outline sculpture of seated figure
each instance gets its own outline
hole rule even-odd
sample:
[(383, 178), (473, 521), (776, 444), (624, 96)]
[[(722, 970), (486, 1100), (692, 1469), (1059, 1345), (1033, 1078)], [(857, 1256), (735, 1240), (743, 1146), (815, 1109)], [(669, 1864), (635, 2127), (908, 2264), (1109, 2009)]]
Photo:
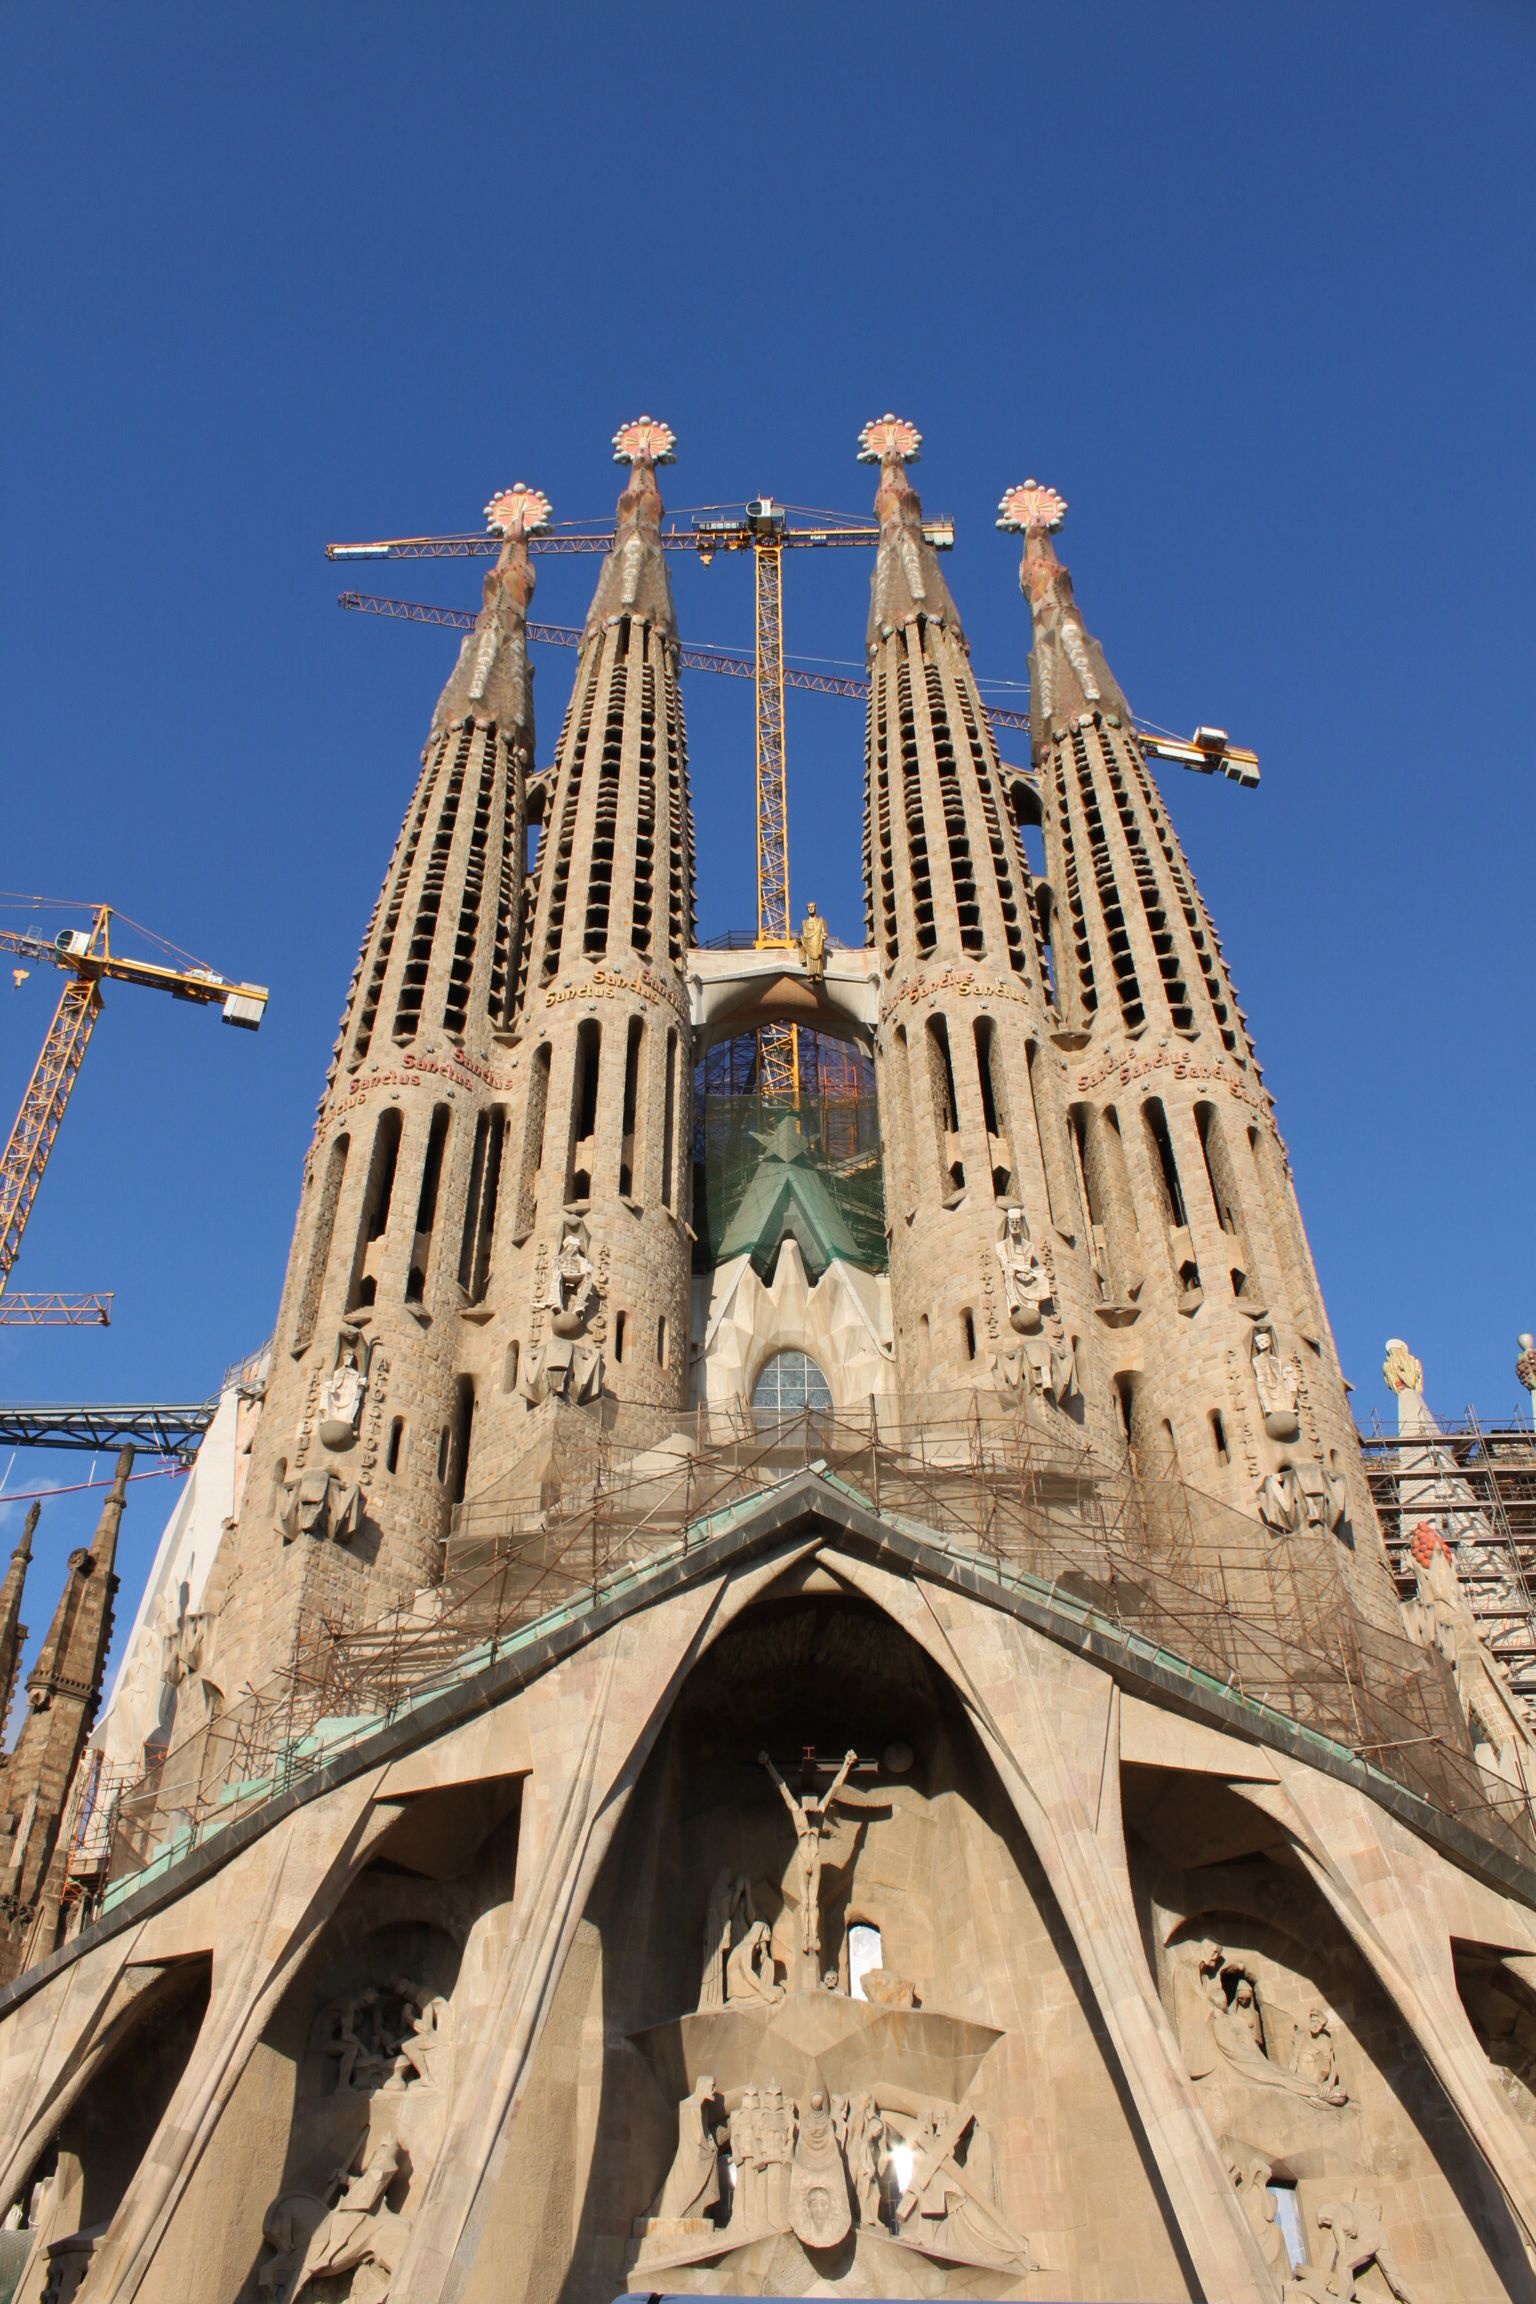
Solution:
[(726, 1958), (725, 1996), (729, 2004), (774, 2004), (785, 1997), (784, 1987), (777, 1982), (767, 1923), (756, 1919)]

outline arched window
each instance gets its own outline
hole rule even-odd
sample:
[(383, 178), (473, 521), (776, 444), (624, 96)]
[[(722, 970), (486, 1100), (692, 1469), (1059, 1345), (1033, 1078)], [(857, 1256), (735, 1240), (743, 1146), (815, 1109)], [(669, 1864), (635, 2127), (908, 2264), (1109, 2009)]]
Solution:
[(752, 1397), (752, 1406), (755, 1411), (786, 1417), (806, 1411), (830, 1411), (833, 1399), (826, 1378), (817, 1364), (800, 1350), (785, 1350), (771, 1357), (760, 1372)]

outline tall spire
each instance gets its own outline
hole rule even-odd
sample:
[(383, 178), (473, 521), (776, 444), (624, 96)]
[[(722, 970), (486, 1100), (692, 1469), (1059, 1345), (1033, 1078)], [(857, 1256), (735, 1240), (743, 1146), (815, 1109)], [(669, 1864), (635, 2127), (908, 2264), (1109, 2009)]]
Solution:
[(675, 622), (662, 538), (657, 466), (673, 461), (674, 433), (648, 415), (618, 429), (612, 450), (629, 471), (583, 633), (571, 698), (552, 771), (534, 884), (519, 1025), (526, 1102), (517, 1126), (514, 1242), (525, 1251), (517, 1347), (522, 1399), (618, 1397), (672, 1405), (686, 1397), (690, 1304), (691, 1087), (686, 963), (693, 930), (693, 837)]
[(1074, 599), (1071, 575), (1058, 559), (1050, 538), (1060, 528), (1068, 507), (1058, 492), (1031, 479), (1007, 492), (1000, 501), (998, 527), (1024, 535), (1019, 585), (1031, 611), (1034, 640), (1032, 655), (1032, 715), (1037, 737), (1080, 712), (1103, 712), (1115, 724), (1131, 721), (1130, 709), (1110, 671), (1099, 643), (1086, 632)]
[(526, 618), (536, 582), (526, 540), (548, 526), (552, 508), (548, 497), (520, 482), (496, 494), (484, 508), (488, 529), (504, 538), (501, 554), (484, 580), (482, 607), (474, 629), (465, 636), (455, 668), (444, 688), (432, 720), (432, 735), (470, 721), (496, 726), (505, 738), (532, 740), (532, 673), (527, 654)]
[(668, 425), (644, 416), (620, 427), (613, 437), (614, 461), (629, 465), (629, 478), (617, 504), (614, 543), (604, 563), (587, 619), (587, 633), (624, 615), (675, 636), (674, 610), (659, 529), (663, 507), (656, 479), (656, 467), (675, 462), (675, 436)]
[(858, 461), (879, 464), (880, 474), (874, 506), (881, 532), (872, 587), (866, 646), (873, 649), (882, 638), (922, 618), (944, 625), (964, 645), (964, 635), (934, 549), (924, 533), (921, 501), (907, 479), (905, 465), (919, 460), (922, 436), (914, 425), (889, 413), (865, 425), (859, 439)]
[[(858, 454), (881, 467), (875, 505), (880, 527), (868, 632), (870, 683), (865, 812), (866, 917), (883, 984), (876, 1064), (882, 1116), (898, 1387), (906, 1394), (983, 1394), (1002, 1412), (1032, 1405), (1081, 1418), (1077, 1357), (1087, 1328), (1092, 1283), (1083, 1242), (1072, 1220), (1059, 1058), (1033, 889), (990, 723), (978, 693), (959, 620), (904, 468), (921, 447), (917, 428), (889, 413), (863, 429)], [(1017, 1269), (1035, 1274), (1029, 1305), (1002, 1300), (997, 1280)]]
[(4, 1732), (15, 1686), (18, 1665), (28, 1632), (20, 1619), (26, 1573), (31, 1559), (31, 1544), (42, 1506), (35, 1499), (27, 1510), (21, 1534), (0, 1587), (0, 1766), (4, 1766), (3, 1753)]
[(1032, 616), (1032, 727), (1044, 841), (1061, 1044), (1070, 1054), (1070, 1140), (1093, 1260), (1096, 1388), (1116, 1399), (1121, 1436), (1144, 1469), (1165, 1466), (1301, 1544), (1316, 1544), (1321, 1568), (1340, 1547), (1358, 1594), (1384, 1623), (1396, 1621), (1378, 1545), (1360, 1540), (1373, 1521), (1348, 1403), (1283, 1150), (1217, 935), (1138, 742), (1130, 709), (1076, 603), (1071, 579), (1050, 542), (1068, 508), (1057, 491), (1030, 479), (1001, 498), (999, 526), (1022, 534), (1020, 585)]
[(75, 1774), (101, 1696), (103, 1672), (111, 1635), (117, 1542), (135, 1450), (123, 1449), (90, 1546), (71, 1552), (54, 1617), (27, 1681), (28, 1710), (0, 1784), (0, 1982), (53, 1947), (68, 1858), (61, 1836)]

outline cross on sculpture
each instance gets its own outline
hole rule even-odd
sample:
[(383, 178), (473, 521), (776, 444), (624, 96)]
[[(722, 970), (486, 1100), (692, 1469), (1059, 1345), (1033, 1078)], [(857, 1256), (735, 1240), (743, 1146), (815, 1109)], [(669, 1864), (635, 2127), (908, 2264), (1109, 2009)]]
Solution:
[(622, 425), (613, 436), (613, 457), (615, 462), (635, 464), (644, 462), (654, 466), (673, 463), (675, 459), (676, 437), (669, 425), (643, 414), (639, 419)]
[(1059, 530), (1068, 508), (1066, 502), (1057, 491), (1031, 478), (1007, 491), (1000, 501), (997, 525), (1000, 529), (1031, 534), (1046, 534)]
[(553, 509), (545, 493), (520, 482), (494, 494), (483, 510), (489, 531), (506, 539), (527, 536), (546, 529)]
[(866, 424), (860, 433), (857, 461), (881, 464), (892, 459), (907, 463), (918, 460), (923, 436), (914, 425), (887, 412), (884, 416)]

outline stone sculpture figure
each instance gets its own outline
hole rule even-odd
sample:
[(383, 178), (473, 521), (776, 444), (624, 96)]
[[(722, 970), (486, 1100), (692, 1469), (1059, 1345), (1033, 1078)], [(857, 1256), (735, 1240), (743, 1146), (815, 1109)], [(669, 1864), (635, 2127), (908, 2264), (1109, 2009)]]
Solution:
[(933, 2107), (926, 2113), (912, 2141), (913, 2163), (911, 2178), (896, 2204), (897, 2231), (912, 2244), (934, 2254), (1032, 2268), (1026, 2242), (1008, 2225), (978, 2170), (962, 2163), (959, 2155), (975, 2128), (975, 2115), (965, 2107)]
[(273, 2253), (259, 2266), (257, 2277), (258, 2294), (264, 2304), (288, 2304), (312, 2237), (327, 2215), (326, 2202), (312, 2194), (297, 2193), (281, 2196), (267, 2211), (262, 2224), (262, 2240)]
[(720, 2199), (716, 2084), (712, 2075), (703, 2075), (679, 2108), (679, 2131), (675, 2158), (651, 2212), (652, 2220), (667, 2223), (711, 2219)]
[[(1238, 1970), (1228, 1999), (1224, 1981), (1218, 1978), (1219, 2005), (1205, 1990), (1207, 2048), (1191, 2061), (1192, 2077), (1235, 2076), (1251, 2085), (1315, 2099), (1311, 2081), (1271, 2059), (1255, 1980), (1246, 1971)], [(1198, 2060), (1201, 2070), (1193, 2070)]]
[(727, 1867), (718, 1872), (711, 1890), (704, 1923), (702, 1968), (699, 2009), (723, 2007), (727, 1997), (726, 1967), (731, 1953), (756, 1917), (748, 1881)]
[(762, 2168), (762, 2211), (769, 2228), (778, 2232), (788, 2229), (790, 2181), (793, 2146), (793, 2117), (779, 2084), (771, 2083), (762, 2093), (756, 2124), (756, 2152)]
[(867, 2091), (856, 2096), (849, 2107), (845, 2127), (845, 2157), (860, 2224), (871, 2228), (880, 2224), (882, 2211), (881, 2166), (885, 2148), (886, 2126), (876, 2099)]
[(429, 1994), (423, 1987), (402, 1976), (391, 1979), (390, 1989), (400, 2002), (401, 2022), (395, 2038), (391, 2075), (386, 2088), (404, 2088), (417, 2081), (428, 2087), (436, 2085), (440, 2076), (437, 2067), (444, 2047), (449, 2005), (444, 1996)]
[(796, 1829), (795, 1861), (799, 1903), (796, 1987), (813, 1990), (820, 1971), (821, 1927), (820, 1903), (824, 1832), (840, 1797), (852, 1805), (860, 1804), (858, 1796), (845, 1793), (846, 1780), (857, 1759), (856, 1751), (849, 1749), (825, 1795), (793, 1794), (767, 1752), (762, 1750), (757, 1757), (780, 1792)]
[(809, 979), (815, 984), (825, 978), (828, 932), (825, 920), (819, 914), (815, 901), (807, 903), (807, 910), (799, 931), (798, 945)]
[(379, 2296), (384, 2297), (396, 2264), (404, 2219), (388, 2208), (386, 2195), (409, 2165), (399, 2140), (385, 2134), (368, 2151), (361, 2170), (354, 2172), (348, 2163), (337, 2170), (331, 2182), (336, 2198), (308, 2243), (291, 2297), (297, 2301), (310, 2279), (335, 2277), (372, 2264), (380, 2277)]
[(1342, 2107), (1350, 2100), (1339, 2069), (1336, 2047), (1331, 2034), (1329, 2012), (1322, 2004), (1314, 2004), (1308, 2009), (1305, 2031), (1297, 2027), (1291, 2050), (1290, 2068), (1302, 2079), (1319, 2102)]
[(320, 1393), (318, 1431), (321, 1442), (335, 1451), (350, 1448), (356, 1439), (368, 1385), (367, 1358), (362, 1354), (357, 1330), (347, 1327), (341, 1331), (338, 1358)]
[(1015, 1205), (1005, 1209), (995, 1251), (1001, 1270), (1003, 1290), (1011, 1327), (1019, 1334), (1033, 1334), (1041, 1329), (1045, 1306), (1052, 1294), (1050, 1277), (1041, 1255), (1028, 1235), (1023, 1208)]
[(1254, 1327), (1250, 1347), (1251, 1367), (1266, 1432), (1274, 1440), (1287, 1441), (1299, 1438), (1299, 1387), (1296, 1369), (1281, 1356), (1275, 1331), (1271, 1325), (1261, 1322)]
[(828, 2248), (845, 2238), (852, 2224), (852, 2210), (847, 2173), (826, 2092), (816, 2088), (798, 2115), (789, 2191), (789, 2227), (807, 2247)]
[(322, 1468), (307, 1470), (282, 1485), (279, 1521), (286, 1542), (304, 1536), (343, 1544), (360, 1530), (364, 1512), (364, 1494), (358, 1484), (344, 1482), (332, 1471)]
[(1360, 2274), (1374, 2264), (1399, 2304), (1414, 2304), (1395, 2264), (1383, 2228), (1383, 2211), (1377, 2204), (1356, 2199), (1346, 2202), (1329, 2202), (1317, 2207), (1315, 2220), (1320, 2231), (1331, 2236), (1333, 2260), (1323, 2267), (1328, 2294), (1352, 2301), (1357, 2296), (1356, 2283)]
[(731, 2152), (734, 2183), (730, 2206), (730, 2223), (741, 2227), (744, 2234), (758, 2229), (763, 2224), (763, 2164), (760, 2154), (759, 2124), (761, 2119), (760, 2092), (755, 2086), (743, 2088), (740, 2102), (730, 2118)]
[(1304, 1511), (1302, 1495), (1295, 1471), (1288, 1465), (1266, 1475), (1258, 1487), (1259, 1513), (1265, 1524), (1278, 1535), (1294, 1533), (1303, 1525)]
[(1228, 2171), (1246, 2217), (1259, 2244), (1267, 2269), (1278, 2285), (1289, 2277), (1291, 2266), (1284, 2238), (1278, 2224), (1276, 2203), (1268, 2188), (1272, 2172), (1270, 2163), (1258, 2157), (1247, 2157), (1241, 2160), (1228, 2160)]
[(776, 1981), (767, 1922), (753, 1920), (745, 1935), (727, 1955), (725, 1997), (728, 2004), (772, 2005), (785, 1997), (784, 1988)]

